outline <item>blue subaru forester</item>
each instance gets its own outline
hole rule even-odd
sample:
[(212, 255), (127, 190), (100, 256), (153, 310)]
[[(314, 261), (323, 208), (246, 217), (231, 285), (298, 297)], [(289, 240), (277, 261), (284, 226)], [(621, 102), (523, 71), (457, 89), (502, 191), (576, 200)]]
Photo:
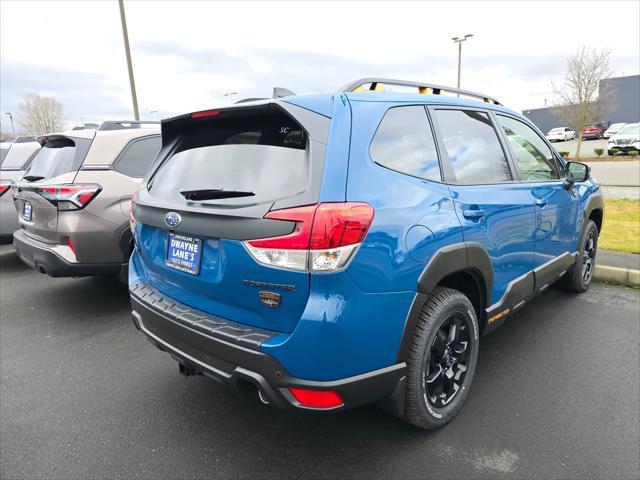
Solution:
[[(158, 348), (175, 358), (183, 375), (203, 374), (238, 387), (254, 389), (263, 403), (303, 410), (335, 411), (374, 401), (413, 424), (425, 429), (437, 428), (453, 418), (468, 394), (476, 366), (480, 336), (502, 324), (506, 318), (557, 280), (573, 292), (587, 290), (594, 271), (598, 236), (603, 220), (603, 195), (584, 164), (564, 161), (528, 120), (486, 95), (423, 83), (370, 78), (352, 82), (333, 94), (304, 95), (254, 101), (176, 117), (162, 122), (162, 150), (131, 206), (135, 247), (130, 263), (129, 280), (134, 323)], [(389, 84), (415, 93), (387, 92)]]

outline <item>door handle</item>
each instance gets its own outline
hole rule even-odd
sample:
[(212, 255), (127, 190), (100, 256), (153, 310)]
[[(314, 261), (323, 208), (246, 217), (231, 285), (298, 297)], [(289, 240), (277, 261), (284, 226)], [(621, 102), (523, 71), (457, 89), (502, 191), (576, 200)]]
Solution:
[(484, 210), (474, 209), (465, 209), (467, 210), (463, 210), (463, 216), (470, 219), (483, 217), (485, 214)]
[(535, 200), (535, 204), (542, 207), (543, 206), (547, 205), (548, 201), (547, 199), (543, 198), (536, 198)]

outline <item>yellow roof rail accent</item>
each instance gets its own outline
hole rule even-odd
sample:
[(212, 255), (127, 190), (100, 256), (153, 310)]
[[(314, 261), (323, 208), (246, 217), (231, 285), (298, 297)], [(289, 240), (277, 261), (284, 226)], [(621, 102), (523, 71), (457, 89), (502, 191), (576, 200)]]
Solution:
[[(419, 94), (427, 94), (440, 95), (445, 92), (478, 99), (486, 103), (498, 105), (503, 105), (496, 99), (484, 94), (451, 87), (412, 81), (408, 81), (393, 79), (371, 77), (355, 80), (350, 82), (338, 89), (337, 93), (360, 92), (382, 92), (384, 85), (392, 85), (410, 87), (416, 87)], [(364, 85), (370, 85), (368, 89), (363, 88)]]

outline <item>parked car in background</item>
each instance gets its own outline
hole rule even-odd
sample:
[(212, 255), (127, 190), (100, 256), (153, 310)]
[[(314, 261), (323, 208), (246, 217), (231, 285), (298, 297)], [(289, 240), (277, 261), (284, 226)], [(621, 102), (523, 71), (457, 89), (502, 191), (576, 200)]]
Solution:
[(613, 123), (615, 124), (611, 124), (603, 134), (603, 137), (608, 139), (618, 132), (620, 128), (624, 126), (626, 124), (624, 123)]
[(11, 239), (13, 232), (19, 228), (17, 213), (16, 214), (11, 191), (11, 187), (22, 175), (40, 148), (40, 144), (35, 141), (33, 137), (18, 137), (13, 142), (0, 144), (0, 240), (5, 242)]
[(584, 127), (582, 138), (585, 139), (597, 139), (601, 138), (606, 130), (606, 127), (600, 122)]
[[(448, 422), (462, 406), (474, 378), (480, 335), (498, 327), (512, 313), (561, 278), (565, 289), (584, 293), (591, 283), (604, 207), (602, 193), (585, 164), (565, 162), (531, 122), (487, 95), (421, 83), (382, 79), (362, 79), (349, 83), (334, 94), (294, 95), (187, 114), (163, 121), (163, 148), (131, 205), (135, 247), (128, 270), (134, 324), (160, 349), (175, 358), (183, 375), (203, 374), (256, 393), (261, 402), (282, 408), (331, 412), (375, 401), (420, 428), (437, 428)], [(383, 91), (388, 84), (412, 88), (415, 93)]]
[(635, 151), (640, 152), (640, 123), (629, 123), (620, 128), (617, 133), (610, 138), (607, 144), (607, 150), (609, 155), (615, 155), (619, 153), (627, 153), (630, 151)]
[(550, 142), (559, 141), (566, 141), (575, 138), (576, 132), (572, 130), (567, 127), (557, 127), (559, 128), (554, 128), (549, 131), (545, 136)]
[(129, 226), (130, 200), (160, 148), (160, 130), (157, 122), (105, 122), (96, 130), (79, 130), (52, 134), (37, 138), (42, 147), (21, 179), (15, 185), (15, 207), (19, 216), (20, 228), (14, 234), (14, 247), (22, 261), (36, 270), (55, 277), (65, 276), (118, 275), (126, 277), (128, 259), (132, 248), (132, 235)]

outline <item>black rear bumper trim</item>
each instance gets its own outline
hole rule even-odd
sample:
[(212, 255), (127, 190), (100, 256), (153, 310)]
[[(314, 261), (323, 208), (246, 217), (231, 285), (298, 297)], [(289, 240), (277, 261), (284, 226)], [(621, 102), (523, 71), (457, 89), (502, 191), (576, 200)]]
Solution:
[(123, 263), (102, 263), (98, 264), (76, 263), (68, 262), (52, 250), (37, 243), (31, 240), (19, 229), (13, 235), (13, 244), (19, 258), (27, 265), (35, 270), (53, 277), (78, 277), (108, 275), (117, 275), (123, 268)]
[(324, 390), (333, 390), (339, 393), (345, 404), (330, 411), (336, 411), (380, 400), (391, 395), (405, 374), (406, 366), (404, 362), (355, 376), (332, 381), (317, 381), (300, 379), (289, 374), (275, 358), (257, 349), (252, 348), (208, 334), (171, 317), (169, 312), (151, 308), (132, 293), (131, 298), (133, 321), (136, 327), (143, 332), (152, 343), (161, 350), (168, 353), (185, 367), (231, 386), (237, 386), (244, 381), (261, 390), (271, 404), (279, 408), (294, 408), (310, 410), (292, 400), (287, 387), (293, 387)]

